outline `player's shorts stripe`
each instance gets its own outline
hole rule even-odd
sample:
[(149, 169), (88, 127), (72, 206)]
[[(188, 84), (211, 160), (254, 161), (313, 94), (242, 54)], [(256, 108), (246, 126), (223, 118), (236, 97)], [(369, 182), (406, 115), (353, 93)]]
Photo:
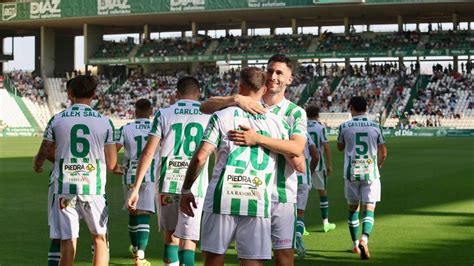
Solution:
[(155, 182), (155, 159), (153, 159), (152, 162), (150, 172), (150, 176), (151, 182)]

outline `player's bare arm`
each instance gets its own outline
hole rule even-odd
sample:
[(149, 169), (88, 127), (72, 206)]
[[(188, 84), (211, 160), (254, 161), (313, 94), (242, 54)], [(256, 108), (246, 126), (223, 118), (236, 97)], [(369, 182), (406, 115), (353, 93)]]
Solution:
[(301, 156), (295, 156), (291, 157), (285, 156), (286, 159), (295, 171), (301, 172), (305, 172), (306, 170), (306, 164), (305, 160), (304, 155), (299, 155)]
[(231, 141), (238, 145), (243, 145), (248, 146), (259, 145), (269, 149), (275, 152), (286, 156), (293, 157), (303, 156), (304, 148), (306, 144), (306, 138), (299, 135), (292, 135), (289, 140), (276, 139), (259, 134), (253, 129), (244, 125), (239, 126), (243, 130), (232, 130), (228, 132), (228, 136)]
[(315, 170), (318, 164), (320, 157), (318, 151), (316, 147), (316, 145), (310, 145), (309, 147), (310, 157), (311, 155), (310, 170), (312, 174)]
[(49, 152), (48, 157), (47, 155), (47, 160), (53, 163), (54, 163), (55, 159), (55, 143), (53, 143), (53, 145)]
[(327, 176), (330, 176), (332, 173), (332, 159), (331, 154), (330, 147), (329, 143), (324, 143), (323, 146), (324, 151), (324, 155), (326, 159)]
[(54, 142), (47, 140), (43, 140), (37, 154), (34, 158), (33, 164), (33, 168), (36, 173), (41, 173), (43, 170), (43, 166), (44, 162), (48, 157), (52, 149), (54, 153)]
[[(117, 164), (115, 168), (114, 167), (113, 173), (119, 175), (123, 175), (127, 168), (127, 167), (118, 163)], [(122, 144), (116, 143), (116, 147), (117, 155), (123, 146)]]
[(255, 101), (253, 98), (237, 94), (238, 95), (226, 96), (218, 96), (212, 97), (207, 100), (201, 104), (200, 111), (207, 114), (211, 114), (224, 108), (231, 106), (238, 106), (244, 110), (252, 114), (264, 114), (266, 111), (264, 107), (260, 103)]
[(106, 144), (104, 148), (107, 168), (110, 171), (114, 171), (114, 170), (117, 166), (117, 161), (118, 155), (117, 157), (117, 152), (115, 144)]
[(149, 136), (138, 163), (135, 182), (133, 185), (131, 193), (128, 199), (127, 205), (129, 210), (135, 210), (139, 199), (138, 192), (148, 168), (150, 167), (152, 161), (156, 150), (160, 142), (160, 138), (156, 136), (150, 135)]
[(208, 158), (214, 151), (216, 147), (208, 142), (202, 141), (200, 147), (195, 153), (191, 160), (187, 170), (185, 178), (181, 192), (180, 208), (182, 212), (189, 216), (194, 217), (194, 213), (192, 208), (198, 208), (194, 197), (190, 190), (193, 184), (201, 172)]
[(377, 157), (378, 163), (378, 167), (380, 170), (383, 166), (383, 164), (387, 156), (387, 149), (385, 144), (379, 144), (378, 147), (378, 153)]

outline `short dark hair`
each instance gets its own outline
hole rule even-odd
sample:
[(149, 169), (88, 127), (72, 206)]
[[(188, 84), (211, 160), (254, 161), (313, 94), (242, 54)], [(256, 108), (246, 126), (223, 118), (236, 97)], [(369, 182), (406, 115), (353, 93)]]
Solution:
[(365, 98), (361, 96), (353, 96), (350, 100), (348, 106), (348, 108), (352, 107), (356, 112), (363, 112), (367, 111), (367, 102)]
[(307, 114), (307, 116), (308, 118), (319, 117), (320, 109), (318, 106), (314, 105), (311, 105), (307, 106), (305, 110)]
[(200, 92), (200, 86), (198, 81), (195, 77), (188, 76), (181, 78), (177, 83), (177, 90), (179, 94), (184, 95), (188, 95), (193, 94), (197, 92)]
[(151, 108), (151, 102), (147, 99), (143, 98), (138, 100), (135, 102), (135, 107), (136, 111), (143, 112), (149, 111)]
[(266, 79), (264, 72), (259, 68), (255, 67), (245, 67), (241, 69), (240, 74), (240, 83), (253, 91), (258, 91), (265, 85)]
[(293, 66), (290, 59), (286, 55), (282, 54), (274, 54), (274, 55), (270, 57), (267, 63), (267, 65), (268, 65), (275, 62), (285, 63), (288, 68), (292, 71), (293, 71)]
[(73, 97), (80, 98), (91, 98), (94, 96), (97, 86), (97, 82), (95, 78), (89, 75), (79, 75), (67, 82), (67, 87), (71, 89), (71, 93)]

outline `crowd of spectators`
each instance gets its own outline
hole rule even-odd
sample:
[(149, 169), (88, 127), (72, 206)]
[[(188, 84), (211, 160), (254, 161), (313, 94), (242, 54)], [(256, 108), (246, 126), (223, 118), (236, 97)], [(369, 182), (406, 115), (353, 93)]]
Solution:
[(134, 39), (130, 37), (125, 41), (103, 41), (99, 48), (94, 55), (94, 58), (123, 58), (128, 56), (128, 55), (135, 45), (134, 40)]
[(468, 101), (467, 109), (472, 109), (474, 106), (474, 80), (474, 75), (469, 74), (463, 75), (457, 72), (453, 72), (448, 75), (444, 74), (444, 72), (435, 72), (432, 76), (429, 83), (425, 88), (419, 89), (416, 98), (414, 99), (413, 106), (408, 115), (415, 115), (434, 116), (440, 118), (460, 118), (464, 110), (460, 110), (456, 108), (460, 100), (466, 101), (466, 99), (460, 99), (460, 94), (465, 95)]
[(152, 40), (145, 40), (142, 46), (138, 52), (136, 57), (151, 57), (166, 56), (189, 55), (203, 55), (206, 51), (210, 44), (212, 40), (209, 36), (200, 36), (193, 38), (172, 38)]
[(218, 38), (218, 44), (214, 50), (214, 54), (234, 54), (247, 53), (251, 54), (262, 53), (293, 53), (306, 52), (310, 45), (314, 35), (308, 34), (299, 34), (297, 35), (285, 35), (263, 36), (236, 36), (230, 35)]
[(43, 79), (39, 76), (38, 76), (33, 72), (29, 72), (20, 70), (16, 70), (9, 73), (9, 76), (13, 82), (14, 85), (22, 97), (26, 97), (30, 99), (34, 102), (37, 102), (43, 104), (47, 103), (47, 93), (45, 92)]

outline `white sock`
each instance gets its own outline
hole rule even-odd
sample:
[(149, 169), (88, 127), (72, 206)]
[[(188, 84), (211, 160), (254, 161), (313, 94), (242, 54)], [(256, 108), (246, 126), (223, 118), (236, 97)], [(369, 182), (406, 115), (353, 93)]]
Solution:
[(326, 219), (323, 219), (323, 225), (329, 224), (328, 218), (324, 218)]
[(368, 236), (366, 234), (362, 234), (361, 239), (363, 241), (367, 244), (368, 244), (369, 240)]
[(145, 254), (143, 250), (137, 250), (137, 254), (136, 252), (138, 258), (141, 260), (145, 258)]
[(359, 241), (360, 240), (355, 240), (357, 241), (353, 241), (353, 248), (358, 247)]

